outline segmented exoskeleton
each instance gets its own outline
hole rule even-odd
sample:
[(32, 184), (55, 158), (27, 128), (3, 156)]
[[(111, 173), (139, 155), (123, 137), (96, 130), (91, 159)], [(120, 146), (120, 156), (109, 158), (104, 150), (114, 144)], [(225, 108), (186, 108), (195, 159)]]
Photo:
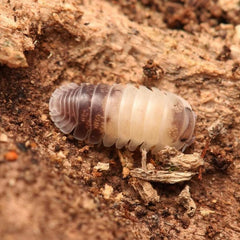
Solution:
[(73, 135), (76, 139), (83, 140), (91, 144), (97, 144), (101, 142), (107, 147), (116, 144), (117, 149), (125, 146), (132, 152), (139, 146), (147, 151), (157, 152), (167, 146), (171, 146), (180, 149), (192, 143), (195, 121), (195, 115), (189, 103), (181, 97), (169, 92), (163, 91), (156, 88), (149, 89), (143, 86), (137, 88), (130, 84), (126, 85), (114, 84), (115, 85), (99, 84), (95, 85), (85, 83), (78, 85), (74, 83), (70, 83), (55, 90), (50, 100), (49, 106), (51, 118), (55, 124), (63, 133), (68, 134), (73, 131)]

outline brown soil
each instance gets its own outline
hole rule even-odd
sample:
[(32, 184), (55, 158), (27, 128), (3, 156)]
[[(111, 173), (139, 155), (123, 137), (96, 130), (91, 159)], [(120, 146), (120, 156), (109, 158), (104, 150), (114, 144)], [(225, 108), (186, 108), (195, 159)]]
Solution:
[[(239, 1), (158, 1), (154, 0), (110, 1), (53, 0), (49, 1), (21, 0), (3, 0), (0, 7), (0, 217), (0, 240), (21, 239), (173, 239), (239, 239), (240, 233), (240, 82), (240, 10)], [(153, 85), (179, 94), (189, 101), (197, 115), (196, 138), (195, 143), (185, 152), (190, 153), (206, 151), (204, 158), (205, 163), (201, 181), (196, 176), (191, 181), (172, 185), (168, 184), (152, 183), (160, 198), (160, 203), (145, 203), (131, 185), (132, 178), (122, 178), (122, 167), (116, 149), (99, 146), (89, 146), (59, 132), (50, 119), (48, 112), (48, 102), (52, 91), (65, 82), (116, 83), (127, 83)], [(178, 201), (178, 195), (187, 183), (190, 187), (191, 195), (197, 207), (194, 217), (186, 216), (186, 210)], [(208, 144), (208, 128), (218, 120), (223, 127), (220, 134)], [(94, 169), (98, 162), (110, 163), (110, 170), (101, 172)], [(151, 58), (155, 64), (151, 72), (148, 65)], [(139, 159), (137, 152), (135, 159)]]

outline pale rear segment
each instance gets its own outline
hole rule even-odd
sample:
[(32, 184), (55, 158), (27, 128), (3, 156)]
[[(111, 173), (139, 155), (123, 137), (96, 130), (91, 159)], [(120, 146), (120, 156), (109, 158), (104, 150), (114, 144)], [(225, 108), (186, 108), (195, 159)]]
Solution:
[(116, 148), (128, 147), (132, 152), (139, 146), (147, 151), (151, 150), (153, 153), (162, 149), (166, 146), (173, 146), (180, 149), (191, 142), (195, 123), (195, 116), (189, 104), (182, 98), (174, 94), (153, 88), (151, 90), (143, 86), (137, 88), (132, 85), (122, 85), (116, 84), (112, 86), (104, 84), (93, 85), (89, 84), (82, 84), (79, 86), (75, 84), (69, 84), (56, 89), (50, 100), (49, 108), (51, 117), (57, 127), (63, 132), (67, 134), (73, 131), (73, 134), (75, 138), (94, 144), (99, 143), (103, 141), (104, 146), (110, 146), (116, 143)]
[[(75, 113), (73, 114), (74, 118), (69, 117), (69, 110), (75, 108), (75, 98), (74, 96), (79, 94), (78, 90), (82, 88), (78, 86), (78, 85), (74, 83), (69, 84), (61, 87), (55, 90), (50, 99), (49, 105), (50, 115), (52, 120), (55, 124), (63, 133), (68, 134), (75, 128), (77, 124), (77, 120), (75, 116)], [(75, 109), (71, 111), (76, 111)]]

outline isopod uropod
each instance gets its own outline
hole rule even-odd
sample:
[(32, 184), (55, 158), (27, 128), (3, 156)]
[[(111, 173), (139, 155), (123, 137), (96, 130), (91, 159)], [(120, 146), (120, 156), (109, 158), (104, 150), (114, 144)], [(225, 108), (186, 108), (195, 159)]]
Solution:
[(134, 151), (139, 145), (142, 149), (155, 153), (167, 146), (175, 147), (177, 150), (187, 146), (192, 142), (195, 123), (195, 115), (189, 103), (181, 97), (169, 92), (163, 91), (156, 88), (149, 89), (143, 86), (137, 88), (130, 84), (126, 85), (115, 84), (111, 86), (106, 84), (98, 84), (96, 85), (84, 83), (78, 85), (74, 83), (70, 83), (55, 90), (51, 97), (49, 105), (50, 115), (52, 120), (55, 124), (63, 133), (68, 134), (73, 131), (73, 135), (76, 139), (83, 140), (91, 144), (97, 144), (103, 142), (103, 146), (112, 146), (114, 143), (119, 149), (126, 145), (130, 151)]

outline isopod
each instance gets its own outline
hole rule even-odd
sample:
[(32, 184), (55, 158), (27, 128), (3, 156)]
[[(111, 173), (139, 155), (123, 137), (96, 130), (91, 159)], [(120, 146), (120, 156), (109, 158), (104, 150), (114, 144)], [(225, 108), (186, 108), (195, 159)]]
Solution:
[(109, 85), (100, 83), (96, 85), (84, 83), (78, 85), (74, 83), (70, 83), (55, 90), (51, 97), (49, 104), (50, 115), (52, 120), (61, 131), (66, 134), (73, 132), (73, 135), (76, 139), (83, 140), (91, 144), (97, 144), (102, 142), (104, 146), (109, 147), (116, 143), (116, 148), (121, 149), (124, 145), (132, 152), (139, 146), (143, 149), (155, 153), (167, 146), (175, 147), (176, 149), (180, 149), (184, 148), (192, 143), (196, 117), (189, 103), (179, 96), (172, 93), (154, 88), (149, 89), (143, 86), (136, 87), (130, 84), (124, 85), (119, 84)]

